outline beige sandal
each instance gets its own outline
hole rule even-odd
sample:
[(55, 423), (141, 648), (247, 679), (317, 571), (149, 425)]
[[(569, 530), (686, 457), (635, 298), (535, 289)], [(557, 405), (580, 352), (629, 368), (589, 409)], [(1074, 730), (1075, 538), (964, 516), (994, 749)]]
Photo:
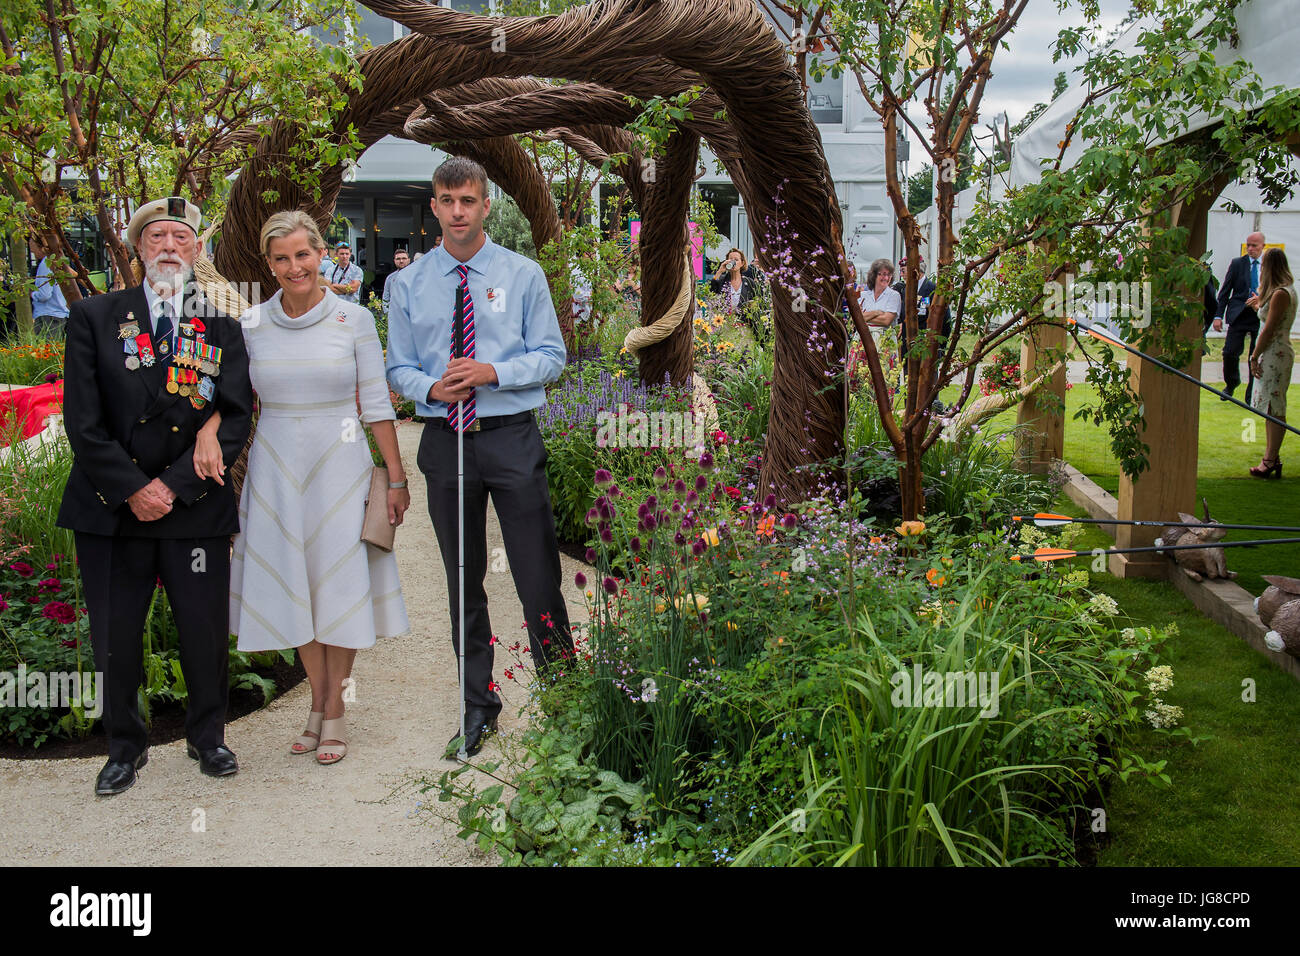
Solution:
[(319, 744), (317, 750), (317, 762), (322, 765), (327, 765), (336, 763), (343, 759), (347, 752), (345, 732), (346, 728), (344, 717), (323, 720), (320, 741), (334, 740), (340, 743)]
[(315, 752), (321, 739), (320, 733), (324, 716), (324, 712), (310, 712), (305, 732), (292, 743), (290, 749), (292, 754), (298, 755)]

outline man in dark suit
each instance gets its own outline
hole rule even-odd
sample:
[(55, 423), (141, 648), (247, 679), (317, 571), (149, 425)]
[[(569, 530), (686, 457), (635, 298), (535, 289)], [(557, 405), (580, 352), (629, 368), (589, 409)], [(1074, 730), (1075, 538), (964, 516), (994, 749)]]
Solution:
[(146, 267), (143, 285), (74, 302), (67, 322), (64, 423), (74, 459), (56, 524), (74, 531), (97, 669), (104, 677), (103, 717), (109, 744), (108, 760), (96, 781), (96, 794), (111, 795), (128, 789), (147, 760), (147, 735), (136, 704), (143, 671), (142, 631), (157, 581), (166, 591), (178, 631), (180, 660), (188, 692), (186, 727), (189, 754), (209, 776), (235, 774), (237, 759), (224, 745), (229, 637), (229, 536), (238, 530), (237, 506), (230, 486), (197, 477), (193, 462), (196, 433), (215, 408), (223, 414), (218, 435), (228, 467), (239, 455), (249, 434), (252, 405), (247, 356), (239, 323), (215, 309), (192, 282), (192, 266), (199, 252), (199, 208), (176, 196), (141, 206), (128, 225), (128, 238)]
[[(1246, 305), (1246, 301), (1259, 290), (1260, 258), (1264, 250), (1265, 238), (1261, 232), (1252, 232), (1246, 239), (1246, 255), (1234, 258), (1230, 264), (1217, 297), (1218, 308), (1213, 324), (1215, 331), (1221, 331), (1225, 320), (1228, 328), (1223, 351), (1223, 372), (1226, 392), (1230, 396), (1240, 383), (1239, 362), (1246, 336), (1250, 337), (1250, 350), (1247, 354), (1253, 353), (1260, 325), (1256, 311)], [(1254, 378), (1248, 369), (1248, 382), (1244, 401), (1250, 402)]]

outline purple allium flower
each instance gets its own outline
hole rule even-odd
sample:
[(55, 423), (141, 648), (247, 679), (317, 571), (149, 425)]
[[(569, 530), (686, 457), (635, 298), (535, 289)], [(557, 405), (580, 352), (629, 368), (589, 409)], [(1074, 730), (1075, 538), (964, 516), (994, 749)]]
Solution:
[(632, 553), (638, 553), (641, 547), (641, 543), (639, 538), (634, 536), (631, 539), (629, 543), (629, 547)]
[(654, 515), (650, 514), (644, 520), (645, 527), (646, 531), (653, 531), (657, 524), (658, 523)]
[(617, 593), (618, 588), (615, 579), (611, 576), (606, 576), (603, 580), (603, 588), (607, 593), (612, 595)]
[(588, 547), (585, 552), (585, 558), (588, 563), (594, 563), (597, 557), (597, 553), (594, 548)]
[(797, 519), (795, 515), (791, 513), (786, 513), (781, 520), (782, 526), (787, 529), (793, 529), (797, 524)]
[(706, 472), (712, 470), (714, 463), (713, 455), (709, 452), (704, 452), (701, 456), (698, 463), (701, 470)]
[(702, 492), (706, 490), (708, 486), (708, 482), (704, 475), (697, 475), (695, 482), (695, 487), (696, 491)]
[(595, 471), (594, 480), (595, 487), (603, 489), (608, 487), (613, 483), (612, 474), (606, 469), (600, 468)]
[(585, 523), (589, 526), (594, 526), (598, 521), (600, 516), (596, 508), (590, 508), (586, 514), (585, 519)]
[(674, 543), (679, 546), (686, 544), (686, 539), (682, 532), (678, 531), (674, 536)]
[(588, 583), (585, 575), (581, 572), (577, 572), (574, 579), (576, 586), (580, 589), (584, 589)]
[(658, 507), (658, 498), (652, 494), (647, 497), (645, 503), (648, 509), (652, 511), (656, 510)]
[(653, 477), (655, 482), (658, 487), (662, 488), (666, 486), (668, 482), (668, 475), (666, 469), (662, 466), (658, 466), (653, 473)]
[(777, 500), (775, 494), (769, 493), (765, 498), (763, 502), (763, 506), (764, 510), (773, 508), (776, 504)]
[(705, 552), (707, 546), (705, 544), (702, 539), (696, 539), (691, 546), (692, 555), (699, 556)]
[(686, 483), (681, 479), (679, 478), (675, 480), (673, 485), (674, 491), (680, 494), (681, 493), (686, 491)]
[(612, 543), (613, 537), (610, 528), (606, 527), (602, 527), (600, 530), (599, 535), (601, 541), (607, 544)]

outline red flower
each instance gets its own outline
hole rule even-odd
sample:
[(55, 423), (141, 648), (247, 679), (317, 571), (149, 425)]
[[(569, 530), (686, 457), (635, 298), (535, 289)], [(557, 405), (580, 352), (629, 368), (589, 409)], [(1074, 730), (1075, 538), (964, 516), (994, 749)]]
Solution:
[(724, 486), (724, 490), (728, 496), (734, 500), (739, 499), (742, 495), (742, 491), (737, 488), (729, 486)]
[(60, 580), (56, 578), (47, 578), (39, 582), (38, 590), (42, 592), (49, 592), (54, 593), (60, 591), (62, 586)]
[(497, 644), (499, 642), (496, 635), (491, 635), (489, 642), (490, 646)]
[(0, 611), (7, 610), (10, 606), (5, 599), (6, 595), (0, 595)]
[(62, 602), (49, 602), (43, 609), (42, 614), (45, 618), (66, 624), (75, 622), (76, 612), (72, 605)]
[(8, 567), (24, 578), (30, 578), (35, 572), (33, 567), (24, 562), (16, 562)]
[(499, 691), (502, 687), (494, 681), (490, 681), (488, 687), (489, 691), (494, 692)]

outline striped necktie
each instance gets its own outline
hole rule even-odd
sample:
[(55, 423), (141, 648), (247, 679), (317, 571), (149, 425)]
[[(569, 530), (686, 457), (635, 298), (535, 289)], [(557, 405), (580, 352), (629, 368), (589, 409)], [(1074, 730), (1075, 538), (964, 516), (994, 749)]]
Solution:
[[(458, 264), (457, 269), (460, 276), (459, 295), (463, 313), (462, 357), (475, 358), (474, 314), (472, 300), (468, 287), (467, 279), (468, 271), (466, 266)], [(471, 388), (470, 395), (463, 401), (463, 421), (458, 421), (457, 404), (450, 404), (448, 410), (448, 422), (454, 431), (463, 431), (469, 429), (476, 419), (475, 390)], [(451, 346), (451, 358), (457, 358), (454, 328)]]

